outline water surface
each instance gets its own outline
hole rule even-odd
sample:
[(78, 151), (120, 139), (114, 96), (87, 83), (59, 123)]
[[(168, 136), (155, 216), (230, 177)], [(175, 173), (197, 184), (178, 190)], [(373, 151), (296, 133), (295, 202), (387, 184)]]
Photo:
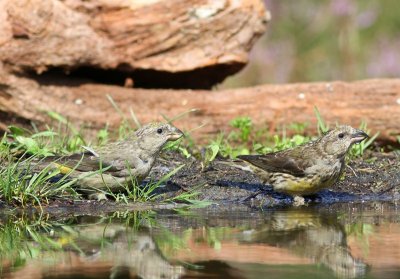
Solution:
[(272, 209), (264, 210), (241, 207), (229, 207), (213, 206), (203, 209), (182, 209), (157, 211), (119, 212), (102, 216), (78, 215), (58, 216), (17, 214), (2, 215), (0, 221), (0, 255), (1, 278), (250, 278), (400, 278), (400, 217), (397, 205), (392, 203), (375, 203), (371, 204), (336, 204), (313, 207)]

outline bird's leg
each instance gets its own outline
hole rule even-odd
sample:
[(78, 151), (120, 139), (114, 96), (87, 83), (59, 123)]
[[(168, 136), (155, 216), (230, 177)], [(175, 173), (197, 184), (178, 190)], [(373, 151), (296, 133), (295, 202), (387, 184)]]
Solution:
[(303, 197), (299, 196), (294, 196), (293, 199), (293, 206), (297, 207), (300, 206), (305, 205), (305, 199)]
[(263, 192), (263, 190), (260, 190), (247, 196), (239, 200), (242, 202), (244, 202), (256, 197), (257, 196)]

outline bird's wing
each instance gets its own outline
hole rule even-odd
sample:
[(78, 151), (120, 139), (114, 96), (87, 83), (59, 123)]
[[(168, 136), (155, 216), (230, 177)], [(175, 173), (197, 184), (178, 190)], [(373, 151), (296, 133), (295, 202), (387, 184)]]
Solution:
[(67, 173), (73, 170), (82, 171), (80, 172), (96, 171), (102, 169), (106, 172), (116, 172), (121, 170), (115, 166), (110, 162), (101, 159), (101, 157), (94, 156), (91, 152), (85, 152), (83, 153), (78, 153), (66, 156), (52, 156), (46, 158), (46, 162), (55, 164), (59, 168), (62, 173)]
[(307, 167), (304, 161), (297, 158), (289, 157), (285, 153), (281, 152), (274, 153), (270, 153), (265, 155), (244, 155), (238, 156), (238, 158), (248, 162), (257, 167), (269, 172), (275, 172), (286, 173), (290, 174), (294, 176), (301, 177), (305, 175), (305, 170)]

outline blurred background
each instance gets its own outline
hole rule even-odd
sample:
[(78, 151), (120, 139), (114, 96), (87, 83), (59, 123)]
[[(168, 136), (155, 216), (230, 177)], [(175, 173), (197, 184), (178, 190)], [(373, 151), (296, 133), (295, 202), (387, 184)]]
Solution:
[(271, 13), (272, 18), (268, 25), (266, 34), (261, 37), (252, 50), (250, 63), (239, 73), (226, 79), (218, 88), (227, 88), (257, 85), (265, 83), (280, 83), (342, 80), (349, 81), (358, 79), (400, 77), (400, 0), (296, 0), (265, 0), (265, 4)]

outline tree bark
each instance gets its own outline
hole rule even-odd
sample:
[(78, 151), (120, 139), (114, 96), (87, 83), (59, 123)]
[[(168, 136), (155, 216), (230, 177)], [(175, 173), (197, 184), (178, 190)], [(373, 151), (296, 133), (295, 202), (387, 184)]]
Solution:
[(174, 122), (180, 128), (189, 130), (204, 124), (206, 125), (194, 133), (194, 137), (202, 141), (210, 135), (229, 130), (229, 121), (238, 116), (250, 116), (256, 129), (268, 127), (271, 131), (295, 123), (311, 123), (305, 130), (311, 134), (316, 132), (314, 106), (319, 109), (326, 122), (332, 126), (336, 123), (348, 124), (357, 127), (365, 121), (372, 134), (379, 131), (379, 138), (384, 141), (397, 142), (396, 136), (400, 134), (400, 79), (378, 79), (350, 82), (325, 82), (279, 85), (265, 85), (248, 88), (216, 91), (196, 90), (157, 90), (125, 88), (114, 86), (93, 84), (81, 82), (71, 86), (49, 85), (43, 80), (37, 81), (12, 75), (2, 74), (0, 78), (0, 96), (1, 128), (6, 129), (7, 125), (32, 121), (38, 124), (48, 122), (46, 111), (55, 111), (63, 115), (76, 125), (85, 124), (90, 129), (95, 130), (104, 127), (107, 123), (112, 127), (118, 126), (122, 119), (106, 96), (110, 96), (129, 119), (131, 109), (142, 123), (158, 120), (163, 120), (162, 115), (172, 117), (192, 109), (197, 110)]
[(115, 82), (122, 83), (126, 77), (132, 78), (135, 86), (155, 88), (208, 88), (241, 69), (248, 61), (248, 54), (255, 41), (264, 31), (269, 17), (261, 0), (152, 0), (146, 1), (134, 0), (3, 0), (0, 3), (0, 59), (6, 67), (14, 71), (41, 73), (56, 69), (67, 72), (73, 72), (81, 68), (79, 75), (87, 75), (103, 79), (110, 75), (122, 77)]

